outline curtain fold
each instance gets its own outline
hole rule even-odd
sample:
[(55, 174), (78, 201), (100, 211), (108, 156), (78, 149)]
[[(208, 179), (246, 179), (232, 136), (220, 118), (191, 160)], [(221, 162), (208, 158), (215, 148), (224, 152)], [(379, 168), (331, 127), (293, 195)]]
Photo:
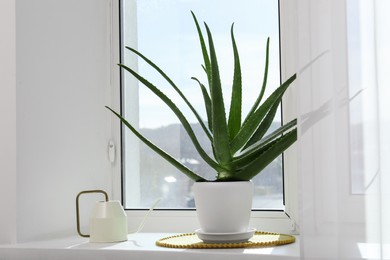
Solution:
[(378, 96), (379, 137), (380, 141), (379, 154), (380, 166), (379, 170), (380, 174), (380, 214), (381, 224), (380, 228), (381, 232), (380, 245), (381, 255), (382, 259), (390, 259), (390, 135), (390, 104), (389, 100), (390, 96), (390, 35), (389, 31), (390, 25), (390, 18), (389, 14), (390, 8), (390, 1), (382, 0), (378, 0), (374, 2), (375, 41), (376, 72), (377, 78)]
[(388, 13), (390, 9), (389, 0), (320, 0), (316, 1), (296, 0), (298, 33), (297, 38), (298, 89), (299, 149), (301, 253), (302, 259), (390, 259), (389, 243), (390, 237), (390, 178), (389, 167), (390, 139), (387, 135), (390, 131), (389, 117), (390, 105), (387, 99), (390, 95), (390, 39), (389, 35), (390, 21)]

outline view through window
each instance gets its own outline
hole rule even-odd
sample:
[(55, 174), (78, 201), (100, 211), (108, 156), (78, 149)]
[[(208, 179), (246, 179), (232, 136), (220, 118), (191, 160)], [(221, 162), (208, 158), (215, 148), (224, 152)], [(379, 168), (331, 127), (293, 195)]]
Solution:
[[(195, 117), (169, 84), (151, 67), (123, 46), (129, 46), (135, 48), (159, 66), (175, 83), (183, 92), (204, 120), (206, 116), (201, 91), (197, 83), (190, 78), (196, 77), (206, 84), (206, 76), (201, 66), (203, 60), (197, 33), (190, 11), (194, 12), (201, 24), (206, 21), (212, 32), (218, 58), (226, 110), (230, 105), (231, 86), (233, 79), (233, 53), (230, 35), (230, 28), (233, 22), (236, 41), (240, 56), (242, 70), (243, 92), (243, 118), (249, 110), (260, 92), (264, 70), (266, 40), (270, 36), (270, 58), (268, 80), (266, 95), (280, 85), (278, 0), (247, 0), (241, 1), (223, 0), (122, 0), (122, 63), (136, 70), (170, 97), (189, 119), (200, 142), (208, 153), (212, 155), (211, 147)], [(123, 182), (124, 206), (129, 209), (149, 208), (156, 199), (162, 198), (158, 208), (169, 209), (186, 209), (195, 207), (191, 189), (192, 181), (168, 163), (140, 141), (129, 130), (123, 129)], [(122, 114), (145, 136), (195, 172), (212, 181), (216, 173), (198, 155), (188, 136), (176, 117), (165, 104), (144, 86), (127, 73), (122, 71)], [(267, 209), (280, 210), (284, 209), (283, 198), (283, 182), (282, 157), (280, 156), (252, 181), (256, 184), (253, 204), (254, 209)], [(281, 126), (280, 112), (274, 122), (271, 130)]]

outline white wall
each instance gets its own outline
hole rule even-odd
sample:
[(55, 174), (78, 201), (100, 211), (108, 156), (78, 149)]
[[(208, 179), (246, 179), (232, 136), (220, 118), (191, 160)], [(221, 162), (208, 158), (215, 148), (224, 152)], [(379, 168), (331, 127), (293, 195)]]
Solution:
[(16, 159), (16, 74), (15, 33), (15, 0), (2, 0), (0, 3), (0, 145), (0, 203), (1, 207), (0, 214), (0, 244), (5, 243), (10, 243), (15, 242), (16, 236), (16, 224), (15, 220), (16, 214)]
[[(7, 126), (5, 134), (1, 134), (1, 141), (6, 140), (6, 155), (11, 159), (1, 157), (1, 190), (10, 183), (8, 195), (11, 200), (16, 200), (16, 211), (9, 205), (10, 215), (0, 215), (0, 223), (5, 223), (15, 213), (17, 221), (17, 241), (23, 241), (65, 234), (75, 234), (75, 197), (79, 191), (89, 189), (104, 189), (111, 193), (111, 183), (112, 167), (108, 160), (106, 151), (111, 132), (111, 114), (103, 107), (111, 102), (111, 37), (111, 0), (33, 0), (16, 0), (16, 30), (12, 26), (4, 29), (5, 25), (11, 23), (2, 20), (14, 20), (12, 6), (15, 1), (7, 0), (11, 6), (5, 9), (7, 3), (1, 2), (1, 33), (8, 28), (10, 41), (7, 46), (1, 46), (0, 53), (7, 53), (8, 61), (1, 59), (0, 68), (7, 67), (9, 76), (5, 79), (1, 78), (1, 104), (11, 108), (5, 116)], [(15, 59), (15, 45), (16, 47), (16, 111), (15, 108), (15, 79), (14, 75)], [(10, 241), (10, 236), (4, 235), (2, 230), (0, 234), (0, 242), (5, 239)], [(1, 117), (3, 122), (5, 109), (1, 109)], [(15, 143), (15, 118), (16, 120), (16, 146)], [(16, 33), (16, 44), (12, 37)], [(3, 85), (10, 86), (3, 90)]]

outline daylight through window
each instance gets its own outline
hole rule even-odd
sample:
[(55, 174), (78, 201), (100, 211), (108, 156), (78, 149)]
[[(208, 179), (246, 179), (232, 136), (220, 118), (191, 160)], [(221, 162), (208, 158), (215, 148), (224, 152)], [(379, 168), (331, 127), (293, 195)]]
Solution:
[[(190, 121), (199, 141), (212, 157), (212, 151), (207, 139), (192, 113), (168, 83), (152, 68), (132, 53), (125, 50), (124, 45), (135, 48), (159, 66), (179, 87), (201, 115), (203, 119), (207, 119), (200, 87), (191, 77), (196, 77), (206, 84), (206, 76), (202, 68), (203, 60), (196, 29), (190, 11), (194, 12), (200, 22), (206, 21), (212, 31), (219, 63), (225, 106), (228, 112), (233, 76), (233, 53), (230, 35), (230, 26), (234, 21), (234, 30), (241, 61), (243, 88), (243, 116), (244, 118), (260, 92), (264, 72), (266, 40), (270, 37), (270, 57), (267, 94), (280, 85), (278, 0), (252, 0), (238, 1), (226, 0), (222, 1), (214, 0), (122, 0), (122, 63), (132, 68), (158, 87), (176, 103)], [(124, 206), (128, 209), (149, 208), (156, 199), (162, 198), (159, 207), (165, 209), (186, 209), (195, 207), (191, 190), (192, 181), (168, 163), (136, 138), (131, 132), (123, 127), (123, 184)], [(195, 172), (208, 179), (213, 179), (216, 173), (199, 156), (185, 131), (169, 108), (144, 86), (127, 73), (122, 71), (122, 114), (144, 135)], [(279, 157), (252, 181), (256, 184), (253, 204), (254, 209), (284, 210), (282, 157)], [(270, 130), (280, 127), (282, 116), (278, 115)]]

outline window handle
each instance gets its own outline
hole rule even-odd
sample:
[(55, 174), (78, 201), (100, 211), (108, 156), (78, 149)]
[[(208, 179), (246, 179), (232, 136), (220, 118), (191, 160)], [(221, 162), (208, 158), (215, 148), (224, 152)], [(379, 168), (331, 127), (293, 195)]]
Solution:
[(110, 163), (114, 163), (116, 155), (116, 152), (115, 145), (114, 141), (110, 140), (108, 144), (108, 156)]

